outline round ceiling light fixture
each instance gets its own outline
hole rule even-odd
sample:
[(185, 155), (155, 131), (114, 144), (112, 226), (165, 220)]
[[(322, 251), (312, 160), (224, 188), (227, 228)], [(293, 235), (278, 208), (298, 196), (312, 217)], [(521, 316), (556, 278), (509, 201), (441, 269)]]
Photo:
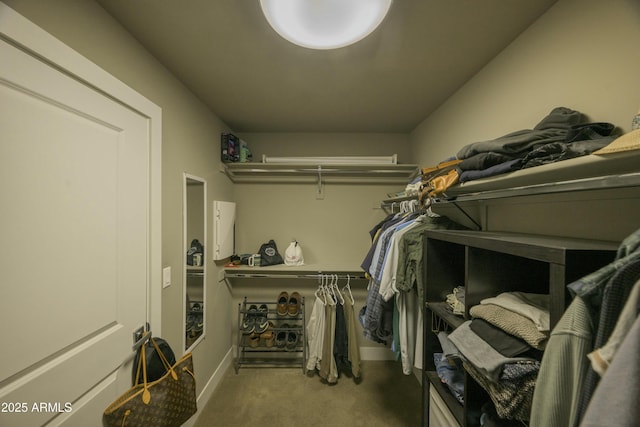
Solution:
[(268, 22), (280, 36), (297, 45), (313, 49), (334, 49), (342, 47), (358, 42), (374, 31), (381, 23), (389, 10), (392, 0), (260, 0), (261, 7)]

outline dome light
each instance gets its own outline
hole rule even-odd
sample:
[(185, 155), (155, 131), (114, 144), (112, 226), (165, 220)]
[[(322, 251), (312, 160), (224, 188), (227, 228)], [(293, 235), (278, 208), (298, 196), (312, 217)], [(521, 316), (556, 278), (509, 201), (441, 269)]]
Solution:
[(263, 12), (268, 22), (280, 36), (293, 43), (300, 46), (313, 49), (334, 49), (342, 47), (358, 42), (374, 31), (380, 24), (389, 10), (392, 0), (260, 0)]

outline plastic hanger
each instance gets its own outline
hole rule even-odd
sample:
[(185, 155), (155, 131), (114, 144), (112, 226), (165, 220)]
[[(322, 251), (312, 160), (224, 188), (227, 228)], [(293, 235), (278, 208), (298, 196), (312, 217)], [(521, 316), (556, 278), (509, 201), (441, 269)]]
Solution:
[(336, 277), (334, 278), (336, 279), (332, 281), (332, 287), (334, 290), (334, 294), (339, 302), (340, 302), (340, 304), (344, 306), (345, 301), (341, 292), (338, 286), (338, 282), (339, 276), (336, 274), (332, 276)]
[(349, 298), (352, 305), (355, 305), (354, 296), (353, 298), (352, 292), (350, 286), (350, 276), (348, 275), (346, 276), (347, 282), (347, 284), (343, 287), (342, 292), (344, 292), (348, 293)]
[[(328, 284), (327, 282), (325, 286), (325, 291), (328, 297), (328, 303), (331, 305), (336, 305), (337, 299), (333, 289), (333, 277), (329, 275), (326, 275)], [(328, 281), (331, 280), (331, 282)]]
[(432, 218), (436, 218), (440, 217), (440, 215), (432, 211), (433, 198), (429, 197), (426, 199), (426, 203), (424, 207), (425, 209), (426, 215)]
[(325, 293), (323, 287), (324, 276), (322, 275), (323, 276), (319, 276), (319, 284), (318, 288), (315, 292), (315, 296), (326, 306), (327, 302), (326, 294)]

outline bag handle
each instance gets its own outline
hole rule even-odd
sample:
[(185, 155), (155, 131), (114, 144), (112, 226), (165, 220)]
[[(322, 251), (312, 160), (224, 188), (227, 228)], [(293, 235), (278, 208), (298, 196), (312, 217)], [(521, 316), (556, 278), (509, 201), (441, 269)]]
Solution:
[[(151, 399), (151, 395), (148, 388), (147, 369), (145, 344), (143, 344), (140, 349), (141, 353), (141, 357), (139, 358), (138, 363), (136, 375), (136, 384), (138, 384), (141, 369), (142, 370), (143, 378), (143, 389), (142, 400), (144, 404), (149, 404)], [(151, 341), (163, 363), (166, 369), (171, 372), (171, 377), (175, 380), (179, 379), (173, 368), (169, 363), (157, 344), (151, 336), (149, 339)]]
[(156, 352), (159, 356), (166, 370), (171, 372), (171, 375), (174, 380), (178, 380), (178, 377), (173, 368), (166, 358), (153, 338), (150, 338), (151, 341), (156, 350)]
[(151, 396), (147, 384), (146, 357), (145, 345), (142, 345), (141, 350), (141, 355), (140, 359), (139, 364), (142, 363), (143, 379), (143, 388), (144, 390), (142, 396), (142, 400), (144, 404), (150, 404)]

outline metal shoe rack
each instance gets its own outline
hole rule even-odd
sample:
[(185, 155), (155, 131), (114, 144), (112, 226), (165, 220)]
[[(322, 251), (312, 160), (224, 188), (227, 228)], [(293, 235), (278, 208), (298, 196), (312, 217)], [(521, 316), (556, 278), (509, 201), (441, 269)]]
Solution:
[[(306, 322), (304, 297), (301, 297), (300, 308), (296, 316), (277, 314), (277, 302), (249, 301), (245, 296), (243, 300), (238, 306), (238, 332), (235, 363), (235, 369), (237, 374), (241, 366), (248, 365), (266, 367), (301, 367), (302, 371), (306, 374)], [(269, 346), (264, 337), (256, 338), (255, 333), (246, 333), (242, 326), (246, 317), (252, 315), (249, 310), (252, 305), (259, 307), (264, 304), (268, 309), (266, 316), (267, 320), (275, 326), (269, 329), (275, 334), (273, 345)], [(292, 344), (289, 340), (290, 334), (296, 334), (295, 345), (278, 345), (278, 337), (283, 338), (285, 343)]]

